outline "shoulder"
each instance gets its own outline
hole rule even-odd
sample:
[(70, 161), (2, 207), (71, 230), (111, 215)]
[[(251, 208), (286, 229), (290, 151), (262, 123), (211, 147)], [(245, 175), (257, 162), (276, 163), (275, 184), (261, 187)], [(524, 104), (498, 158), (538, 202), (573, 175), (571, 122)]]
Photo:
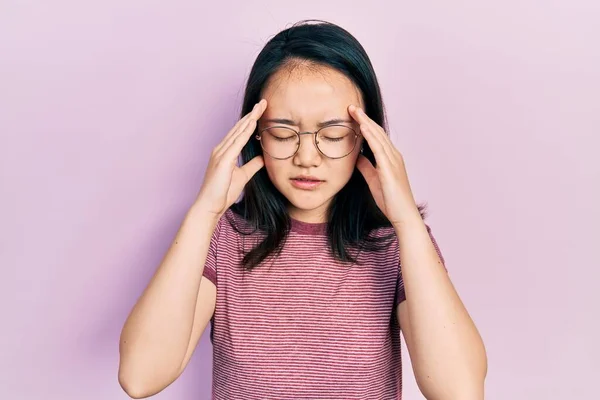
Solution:
[(385, 259), (398, 259), (399, 255), (399, 243), (395, 229), (391, 226), (385, 226), (373, 229), (369, 233), (363, 240), (362, 246), (369, 251), (366, 252), (372, 255), (371, 257), (375, 256), (379, 261), (383, 261)]
[(216, 233), (223, 241), (231, 241), (234, 239), (242, 237), (249, 237), (254, 238), (261, 235), (261, 232), (253, 228), (252, 224), (236, 211), (229, 207), (220, 218), (217, 224)]
[(223, 229), (230, 229), (239, 230), (245, 232), (252, 230), (252, 225), (240, 212), (235, 210), (233, 206), (228, 209), (224, 213), (220, 220)]

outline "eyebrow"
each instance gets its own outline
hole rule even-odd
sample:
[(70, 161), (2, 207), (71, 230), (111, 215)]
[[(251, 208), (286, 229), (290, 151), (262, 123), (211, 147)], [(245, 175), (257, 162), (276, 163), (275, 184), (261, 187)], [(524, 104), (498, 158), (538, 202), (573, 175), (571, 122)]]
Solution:
[[(323, 122), (317, 123), (317, 127), (321, 128), (322, 127), (334, 124), (347, 123), (353, 123), (354, 121), (346, 119), (340, 118), (335, 118)], [(276, 123), (294, 126), (300, 125), (295, 121), (289, 119), (275, 118), (273, 119), (267, 119), (263, 121), (266, 123)]]

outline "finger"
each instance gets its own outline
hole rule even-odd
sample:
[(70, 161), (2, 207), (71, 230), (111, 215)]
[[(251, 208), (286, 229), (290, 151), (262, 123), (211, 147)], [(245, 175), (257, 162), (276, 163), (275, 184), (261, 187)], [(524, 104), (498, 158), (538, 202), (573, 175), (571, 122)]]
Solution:
[(255, 104), (252, 110), (248, 113), (236, 124), (234, 128), (229, 131), (229, 132), (221, 142), (214, 151), (219, 154), (223, 153), (223, 149), (228, 147), (233, 137), (234, 137), (247, 126), (248, 123), (251, 118), (256, 115), (257, 110), (267, 102), (262, 100)]
[(388, 135), (383, 128), (368, 116), (364, 110), (360, 107), (355, 106), (350, 104), (349, 111), (351, 108), (358, 118), (360, 123), (365, 123), (371, 127), (373, 131), (377, 134), (378, 138), (379, 139), (391, 146), (393, 146), (390, 139)]
[(374, 195), (379, 190), (381, 190), (381, 186), (378, 173), (376, 169), (372, 164), (368, 158), (361, 154), (357, 159), (356, 167), (361, 173), (365, 179), (369, 188)]
[(267, 103), (264, 101), (261, 105), (254, 110), (253, 113), (247, 121), (247, 125), (230, 138), (228, 143), (224, 145), (221, 151), (222, 155), (229, 154), (227, 155), (237, 159), (242, 149), (246, 144), (251, 136), (254, 132), (258, 123), (258, 120), (262, 115), (266, 108), (262, 106)]
[(215, 149), (215, 153), (223, 153), (220, 151), (224, 148), (227, 148), (230, 142), (234, 136), (245, 128), (252, 117), (256, 115), (257, 109), (264, 107), (264, 103), (266, 103), (266, 100), (262, 100), (254, 105), (253, 109), (237, 122), (234, 126), (223, 139), (219, 145)]
[(361, 114), (364, 119), (366, 119), (367, 123), (372, 129), (372, 130), (376, 135), (382, 142), (385, 150), (388, 154), (393, 163), (396, 165), (399, 157), (401, 157), (401, 154), (393, 143), (388, 133), (378, 124), (366, 114), (362, 108), (358, 108), (358, 113)]
[(364, 177), (367, 183), (372, 179), (377, 176), (377, 171), (370, 161), (363, 155), (361, 153), (357, 159), (356, 166), (361, 173)]
[(248, 113), (243, 117), (244, 118), (239, 119), (236, 123), (223, 138), (219, 144), (214, 148), (215, 152), (219, 151), (232, 135), (240, 129), (246, 122), (249, 118), (252, 112), (252, 111)]
[(371, 128), (370, 119), (364, 112), (361, 108), (353, 105), (350, 105), (348, 109), (350, 114), (360, 125), (361, 132), (364, 130), (368, 130), (368, 133), (370, 133), (369, 138), (365, 137), (368, 141), (371, 147), (376, 147), (377, 143), (371, 143), (375, 140), (383, 146), (384, 144), (381, 137), (375, 134), (374, 130), (368, 128)]
[(247, 163), (240, 167), (240, 169), (245, 177), (245, 182), (247, 183), (264, 165), (264, 161), (263, 157), (259, 155), (253, 158)]
[(393, 164), (389, 153), (386, 149), (387, 145), (382, 139), (381, 136), (376, 133), (367, 119), (368, 118), (364, 112), (358, 107), (351, 105), (348, 109), (351, 115), (360, 125), (360, 129), (363, 136), (367, 141), (372, 150), (378, 164), (382, 165), (387, 164)]

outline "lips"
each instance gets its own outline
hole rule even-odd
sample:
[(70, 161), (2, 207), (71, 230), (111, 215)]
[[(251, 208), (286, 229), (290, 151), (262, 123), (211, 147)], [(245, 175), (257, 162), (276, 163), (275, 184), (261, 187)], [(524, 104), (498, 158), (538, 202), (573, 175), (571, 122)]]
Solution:
[(318, 177), (310, 176), (306, 176), (303, 175), (292, 178), (291, 179), (293, 180), (307, 182), (322, 182), (322, 180), (317, 178)]
[(307, 190), (313, 190), (320, 186), (324, 181), (312, 176), (298, 176), (291, 179), (292, 185), (298, 189)]
[(292, 178), (292, 180), (304, 182), (321, 182), (321, 180), (313, 179), (294, 178)]

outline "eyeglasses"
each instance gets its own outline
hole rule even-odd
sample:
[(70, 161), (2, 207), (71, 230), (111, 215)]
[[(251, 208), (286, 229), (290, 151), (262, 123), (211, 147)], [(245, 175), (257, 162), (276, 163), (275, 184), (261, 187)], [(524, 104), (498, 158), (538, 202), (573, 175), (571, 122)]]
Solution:
[(310, 134), (314, 136), (314, 143), (319, 152), (325, 156), (332, 159), (337, 159), (345, 157), (353, 151), (356, 145), (358, 136), (359, 136), (353, 128), (343, 125), (329, 125), (314, 132), (299, 132), (291, 128), (282, 126), (275, 126), (266, 128), (262, 130), (256, 135), (256, 139), (260, 141), (263, 151), (273, 158), (282, 160), (293, 157), (297, 152), (300, 146), (300, 135)]

